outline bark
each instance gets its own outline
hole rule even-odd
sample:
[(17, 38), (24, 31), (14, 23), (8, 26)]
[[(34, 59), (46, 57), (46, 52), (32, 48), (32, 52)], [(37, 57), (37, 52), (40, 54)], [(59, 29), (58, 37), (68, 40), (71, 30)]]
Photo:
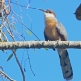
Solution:
[(22, 49), (20, 48), (25, 49), (36, 48), (40, 49), (41, 48), (72, 48), (81, 49), (81, 41), (24, 41), (20, 42), (19, 41), (15, 42), (0, 42), (0, 50), (4, 50), (5, 48), (5, 50), (9, 49), (13, 50), (11, 49)]

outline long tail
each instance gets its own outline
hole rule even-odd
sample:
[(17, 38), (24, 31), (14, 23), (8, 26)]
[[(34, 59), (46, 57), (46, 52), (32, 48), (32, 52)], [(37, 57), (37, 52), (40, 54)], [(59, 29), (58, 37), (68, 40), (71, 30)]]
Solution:
[(66, 80), (71, 80), (73, 77), (73, 72), (72, 68), (69, 57), (68, 53), (66, 49), (57, 49), (59, 55), (61, 68), (62, 68), (63, 76)]

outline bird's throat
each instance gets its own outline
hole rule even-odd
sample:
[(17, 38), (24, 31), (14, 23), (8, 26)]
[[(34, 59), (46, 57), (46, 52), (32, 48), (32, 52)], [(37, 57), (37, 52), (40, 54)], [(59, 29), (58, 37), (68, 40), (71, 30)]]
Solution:
[(55, 27), (56, 25), (56, 21), (52, 18), (46, 18), (45, 21), (45, 25), (51, 27)]

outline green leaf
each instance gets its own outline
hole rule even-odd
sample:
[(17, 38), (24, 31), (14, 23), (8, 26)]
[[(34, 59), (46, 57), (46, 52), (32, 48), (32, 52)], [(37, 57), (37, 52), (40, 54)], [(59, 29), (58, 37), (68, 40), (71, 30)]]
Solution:
[(32, 36), (32, 33), (30, 31), (26, 30), (27, 33), (31, 36)]
[(46, 50), (48, 50), (48, 48), (43, 48)]
[(14, 27), (13, 25), (12, 28), (16, 29), (15, 25)]
[(12, 58), (13, 54), (12, 54), (8, 57), (7, 61), (8, 61)]

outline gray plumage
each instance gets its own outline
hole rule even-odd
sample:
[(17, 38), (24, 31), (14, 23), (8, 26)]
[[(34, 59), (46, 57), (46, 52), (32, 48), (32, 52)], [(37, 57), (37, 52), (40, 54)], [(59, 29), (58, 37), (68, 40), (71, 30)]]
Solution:
[(67, 37), (67, 33), (64, 27), (61, 23), (57, 21), (56, 26), (57, 32), (64, 37), (65, 40), (67, 40), (68, 36)]
[[(67, 49), (57, 49), (59, 55), (61, 68), (62, 68), (63, 76), (65, 79), (69, 80), (73, 78), (73, 73), (72, 68), (69, 57)], [(65, 29), (61, 23), (59, 22), (57, 22), (56, 26), (57, 32), (61, 35), (64, 40), (65, 38), (64, 42), (66, 40), (67, 42), (67, 34)]]

